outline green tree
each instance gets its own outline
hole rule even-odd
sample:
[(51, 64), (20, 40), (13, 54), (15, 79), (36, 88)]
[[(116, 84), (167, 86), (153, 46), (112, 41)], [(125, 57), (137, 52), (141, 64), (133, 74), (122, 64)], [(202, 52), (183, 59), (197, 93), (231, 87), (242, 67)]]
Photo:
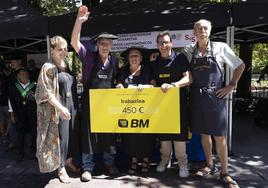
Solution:
[(31, 5), (35, 8), (41, 11), (43, 15), (51, 16), (55, 16), (65, 14), (71, 12), (76, 11), (77, 7), (76, 4), (76, 0), (23, 0), (26, 2)]
[(260, 73), (260, 70), (266, 65), (268, 65), (268, 44), (266, 43), (258, 43), (253, 45), (253, 56), (252, 60), (253, 66), (253, 72), (256, 73)]

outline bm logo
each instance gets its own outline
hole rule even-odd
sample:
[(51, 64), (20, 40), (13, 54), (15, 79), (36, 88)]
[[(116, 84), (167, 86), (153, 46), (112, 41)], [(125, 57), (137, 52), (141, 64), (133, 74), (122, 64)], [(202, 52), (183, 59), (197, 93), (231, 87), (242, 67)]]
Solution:
[(145, 121), (142, 119), (134, 119), (130, 120), (124, 119), (119, 119), (118, 122), (118, 126), (122, 128), (129, 128), (127, 127), (134, 128), (149, 128), (149, 119), (146, 119)]

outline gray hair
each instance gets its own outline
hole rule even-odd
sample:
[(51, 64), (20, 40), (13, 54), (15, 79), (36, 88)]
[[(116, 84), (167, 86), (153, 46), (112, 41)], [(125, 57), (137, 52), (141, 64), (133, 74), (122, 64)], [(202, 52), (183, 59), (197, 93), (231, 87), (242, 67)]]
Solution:
[(211, 22), (209, 20), (203, 19), (198, 20), (200, 21), (195, 22), (194, 26), (194, 30), (193, 31), (195, 36), (195, 31), (197, 27), (198, 26), (202, 24), (206, 25), (208, 27), (209, 31), (210, 34), (212, 27), (212, 26)]

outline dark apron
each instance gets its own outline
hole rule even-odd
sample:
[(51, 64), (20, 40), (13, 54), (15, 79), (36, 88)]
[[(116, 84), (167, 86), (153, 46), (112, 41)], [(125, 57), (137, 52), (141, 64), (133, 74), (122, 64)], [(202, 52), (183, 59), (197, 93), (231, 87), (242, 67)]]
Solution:
[(108, 66), (105, 70), (99, 67), (97, 61), (94, 65), (91, 72), (90, 71), (90, 76), (86, 84), (82, 98), (82, 126), (81, 130), (82, 142), (82, 152), (85, 153), (97, 153), (101, 152), (106, 151), (110, 153), (111, 146), (115, 144), (115, 135), (110, 133), (91, 133), (90, 125), (90, 121), (89, 96), (89, 89), (95, 89), (112, 88), (114, 84), (114, 70), (113, 63), (114, 62), (110, 61)]
[(193, 52), (193, 56), (190, 65), (191, 71), (193, 78), (193, 83), (190, 89), (190, 121), (191, 131), (194, 133), (198, 133), (211, 135), (220, 136), (226, 135), (227, 131), (227, 124), (226, 117), (227, 113), (226, 108), (226, 103), (225, 99), (221, 99), (216, 96), (216, 91), (223, 87), (223, 75), (220, 68), (213, 55), (213, 51), (206, 57), (195, 58), (197, 49)]
[[(181, 129), (180, 130), (180, 134), (158, 134), (157, 137), (158, 137), (160, 141), (186, 141), (188, 138), (188, 126), (187, 120), (188, 122), (187, 103), (187, 89), (188, 88), (184, 87), (180, 89), (180, 125)], [(163, 66), (163, 64), (158, 63), (157, 67), (156, 67), (158, 74), (158, 78), (156, 78), (157, 84), (160, 87), (163, 83), (167, 83), (171, 84), (172, 82), (176, 82), (180, 80), (183, 76), (182, 74), (180, 75), (176, 69), (176, 66), (173, 66), (176, 61), (172, 61), (167, 64)], [(161, 125), (164, 126), (166, 125)]]

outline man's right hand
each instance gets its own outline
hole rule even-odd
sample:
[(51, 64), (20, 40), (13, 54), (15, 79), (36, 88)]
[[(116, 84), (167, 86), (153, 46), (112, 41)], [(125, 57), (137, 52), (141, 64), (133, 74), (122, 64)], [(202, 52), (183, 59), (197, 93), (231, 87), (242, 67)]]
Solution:
[(90, 13), (88, 10), (87, 6), (83, 5), (79, 8), (77, 16), (77, 20), (81, 22), (82, 23), (86, 21), (87, 21), (88, 17)]
[(11, 112), (10, 117), (11, 122), (14, 124), (16, 123), (16, 117), (14, 113), (15, 112)]

